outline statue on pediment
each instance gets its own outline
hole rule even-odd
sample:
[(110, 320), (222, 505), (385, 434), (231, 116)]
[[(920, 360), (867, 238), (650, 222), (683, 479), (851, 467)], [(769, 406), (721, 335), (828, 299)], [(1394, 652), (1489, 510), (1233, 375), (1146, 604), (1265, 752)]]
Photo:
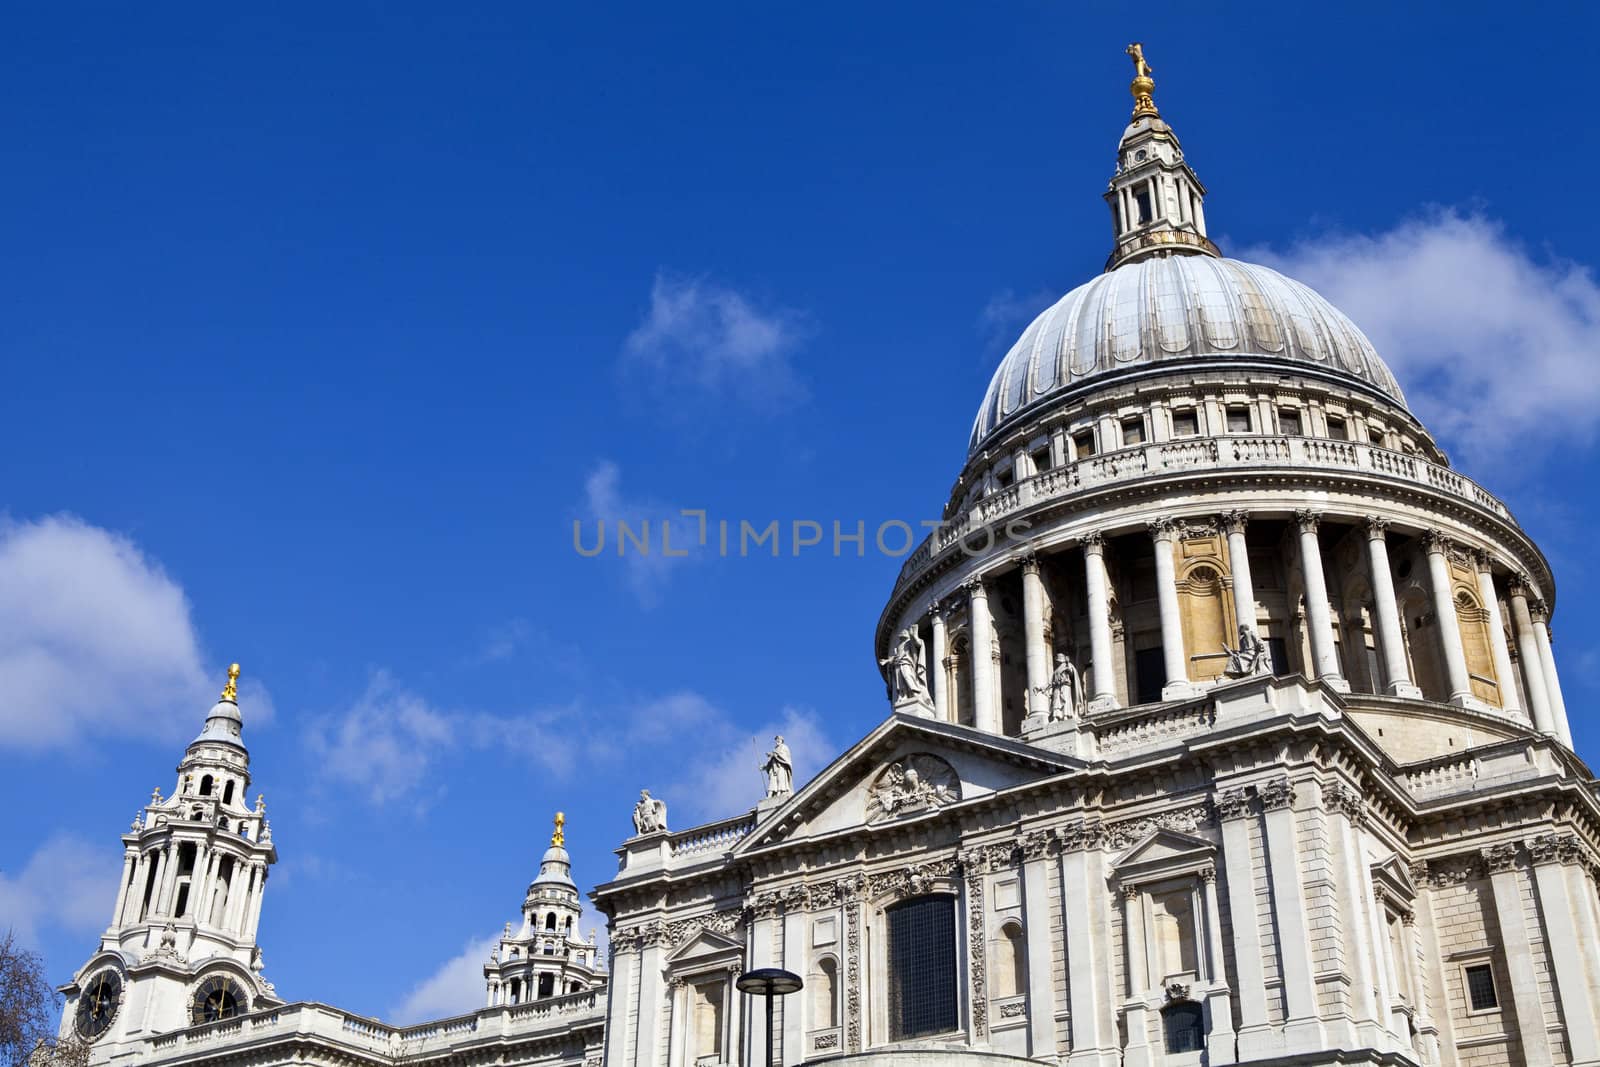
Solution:
[(766, 797), (790, 796), (793, 791), (793, 765), (790, 751), (782, 735), (776, 735), (774, 741), (773, 749), (767, 753), (762, 769), (766, 777), (767, 788)]

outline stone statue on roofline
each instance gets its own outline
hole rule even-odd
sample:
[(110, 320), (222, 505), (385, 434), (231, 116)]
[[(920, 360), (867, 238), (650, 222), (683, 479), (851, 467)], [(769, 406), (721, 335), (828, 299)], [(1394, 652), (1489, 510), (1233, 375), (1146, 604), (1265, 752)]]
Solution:
[(639, 800), (633, 812), (633, 821), (637, 835), (642, 835), (667, 831), (667, 811), (665, 801), (652, 797), (648, 789), (642, 789)]

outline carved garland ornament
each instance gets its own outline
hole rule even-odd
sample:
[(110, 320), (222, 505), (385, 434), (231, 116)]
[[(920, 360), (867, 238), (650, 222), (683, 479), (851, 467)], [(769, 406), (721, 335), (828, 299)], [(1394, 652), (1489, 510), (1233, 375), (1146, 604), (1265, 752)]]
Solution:
[(847, 1052), (859, 1052), (861, 1048), (860, 946), (860, 925), (859, 908), (852, 906), (846, 910), (846, 1030)]
[(895, 761), (882, 771), (869, 789), (866, 820), (870, 824), (884, 819), (903, 817), (944, 807), (961, 800), (960, 781), (954, 769), (944, 760), (931, 754), (920, 753), (909, 755)]
[(963, 858), (962, 865), (966, 875), (968, 916), (969, 920), (968, 950), (972, 989), (971, 998), (971, 1019), (974, 1038), (981, 1040), (987, 1035), (987, 1008), (985, 912), (982, 859), (976, 855)]

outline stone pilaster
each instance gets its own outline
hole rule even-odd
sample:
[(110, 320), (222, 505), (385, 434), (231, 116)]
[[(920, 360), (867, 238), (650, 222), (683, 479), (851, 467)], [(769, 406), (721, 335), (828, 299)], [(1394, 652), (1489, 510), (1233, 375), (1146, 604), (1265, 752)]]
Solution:
[(1489, 874), (1502, 949), (1510, 982), (1517, 1027), (1522, 1041), (1524, 1060), (1527, 1067), (1551, 1067), (1553, 1057), (1530, 939), (1526, 926), (1525, 907), (1518, 868), (1518, 847), (1513, 844), (1503, 844), (1484, 849), (1482, 855)]
[(1229, 788), (1218, 793), (1214, 802), (1221, 828), (1224, 867), (1226, 874), (1240, 1011), (1240, 1028), (1238, 1034), (1238, 1058), (1243, 1061), (1261, 1057), (1281, 1048), (1281, 1042), (1270, 1026), (1266, 999), (1261, 922), (1255, 895), (1255, 862), (1250, 841), (1250, 823), (1255, 817), (1245, 788)]
[(1306, 916), (1306, 904), (1294, 807), (1295, 787), (1287, 778), (1262, 784), (1257, 790), (1262, 806), (1272, 890), (1271, 895), (1280, 954), (1285, 1003), (1284, 1049), (1291, 1054), (1321, 1050), (1324, 1044), (1311, 965), (1312, 955)]

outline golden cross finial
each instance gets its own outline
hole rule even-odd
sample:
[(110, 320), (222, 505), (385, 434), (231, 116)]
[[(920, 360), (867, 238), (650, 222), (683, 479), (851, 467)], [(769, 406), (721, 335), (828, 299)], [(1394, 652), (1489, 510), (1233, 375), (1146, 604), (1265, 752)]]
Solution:
[(558, 811), (555, 815), (554, 822), (554, 830), (551, 841), (552, 846), (559, 847), (564, 847), (564, 824), (565, 820), (564, 813)]
[(1133, 117), (1157, 116), (1158, 112), (1152, 98), (1154, 83), (1151, 76), (1153, 69), (1145, 60), (1141, 42), (1133, 42), (1126, 47), (1125, 53), (1131, 57), (1135, 68), (1135, 75), (1130, 85), (1130, 92), (1135, 98)]
[(228, 681), (222, 691), (220, 699), (230, 701), (237, 701), (237, 683), (240, 672), (240, 667), (238, 663), (232, 663), (228, 670)]

